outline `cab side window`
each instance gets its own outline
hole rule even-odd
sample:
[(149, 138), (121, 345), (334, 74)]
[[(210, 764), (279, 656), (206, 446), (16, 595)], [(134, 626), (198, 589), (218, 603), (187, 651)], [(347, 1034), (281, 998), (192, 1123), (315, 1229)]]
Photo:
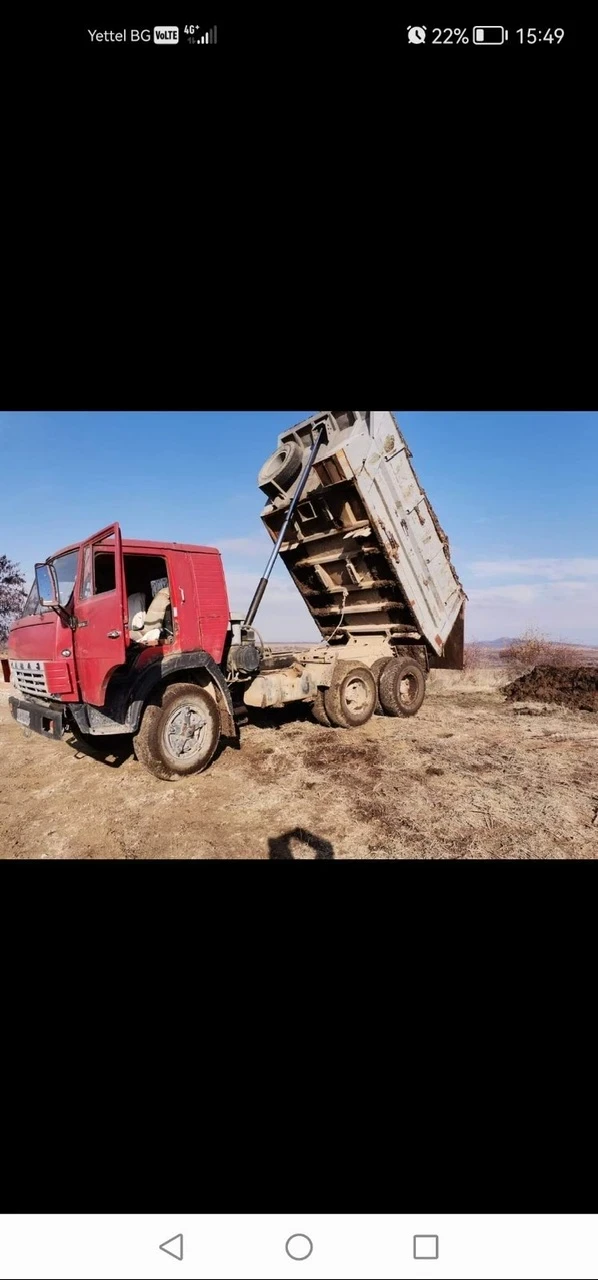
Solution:
[(89, 544), (84, 549), (83, 563), (80, 594), (80, 599), (89, 599), (93, 596), (112, 591), (116, 588), (114, 553), (101, 551)]
[(101, 552), (96, 550), (95, 554), (94, 573), (94, 595), (96, 595), (115, 590), (116, 586), (114, 553)]

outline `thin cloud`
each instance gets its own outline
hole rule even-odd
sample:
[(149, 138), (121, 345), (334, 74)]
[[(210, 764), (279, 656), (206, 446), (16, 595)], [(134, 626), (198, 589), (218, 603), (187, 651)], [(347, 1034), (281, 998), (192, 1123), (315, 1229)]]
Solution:
[[(273, 576), (268, 585), (256, 618), (256, 626), (266, 642), (270, 641), (297, 642), (319, 639), (319, 634), (306, 606), (291, 580)], [(259, 575), (239, 567), (227, 568), (226, 577), (229, 602), (232, 612), (242, 612), (247, 609), (255, 591)]]
[(511, 584), (489, 588), (469, 588), (467, 593), (470, 604), (484, 605), (489, 603), (494, 604), (499, 601), (507, 601), (513, 603), (527, 603), (533, 601), (538, 596), (538, 589), (533, 584)]
[[(226, 578), (229, 594), (235, 591), (245, 591), (255, 589), (259, 579), (259, 573), (235, 566), (226, 569)], [(271, 578), (267, 589), (269, 594), (285, 600), (296, 599), (302, 600), (291, 580), (285, 581), (274, 574)]]
[(491, 639), (498, 635), (520, 635), (527, 627), (534, 626), (554, 638), (574, 640), (583, 637), (586, 643), (598, 643), (598, 580), (555, 579), (529, 583), (513, 583), (490, 586), (468, 588), (469, 601), (466, 616), (467, 634), (482, 639)]
[(272, 545), (270, 540), (265, 533), (263, 538), (250, 536), (230, 539), (222, 539), (218, 540), (219, 549), (225, 553), (236, 554), (242, 556), (251, 556), (268, 555)]
[(589, 605), (598, 595), (598, 582), (559, 580), (524, 584), (516, 583), (484, 588), (469, 588), (468, 595), (470, 602), (481, 604), (503, 600), (518, 603), (573, 597), (580, 599), (587, 599)]
[(473, 561), (469, 566), (469, 572), (477, 577), (497, 577), (508, 578), (514, 576), (537, 577), (561, 581), (568, 578), (598, 578), (598, 558), (573, 557), (575, 558), (545, 558), (509, 559), (482, 561)]

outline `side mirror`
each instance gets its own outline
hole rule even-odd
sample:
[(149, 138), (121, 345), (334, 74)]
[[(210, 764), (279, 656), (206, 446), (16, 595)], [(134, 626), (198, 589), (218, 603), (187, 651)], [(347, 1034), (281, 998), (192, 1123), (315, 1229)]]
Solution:
[(37, 564), (35, 567), (35, 573), (37, 589), (40, 602), (42, 606), (55, 608), (58, 604), (53, 576), (47, 564)]

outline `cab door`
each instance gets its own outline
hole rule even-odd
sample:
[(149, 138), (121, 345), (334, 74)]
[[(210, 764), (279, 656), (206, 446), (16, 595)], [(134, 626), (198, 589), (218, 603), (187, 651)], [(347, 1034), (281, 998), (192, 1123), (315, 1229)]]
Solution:
[(82, 700), (96, 706), (104, 705), (108, 682), (114, 670), (125, 662), (127, 638), (125, 623), (128, 619), (124, 588), (124, 571), (120, 525), (113, 524), (95, 534), (82, 545), (78, 580), (75, 590), (74, 610), (77, 621), (74, 637), (75, 660)]

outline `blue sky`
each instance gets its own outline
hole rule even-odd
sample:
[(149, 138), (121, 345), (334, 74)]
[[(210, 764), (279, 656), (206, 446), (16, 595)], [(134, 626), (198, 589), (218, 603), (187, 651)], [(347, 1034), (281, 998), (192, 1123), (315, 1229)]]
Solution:
[[(0, 413), (0, 552), (21, 563), (29, 583), (35, 560), (118, 519), (125, 535), (215, 545), (223, 552), (232, 609), (246, 608), (272, 546), (259, 518), (263, 498), (255, 482), (260, 466), (276, 446), (278, 434), (315, 411), (306, 409), (285, 412), (161, 413)], [(488, 639), (517, 633), (534, 624), (556, 637), (598, 644), (598, 413), (547, 413), (397, 412), (399, 424), (412, 452), (415, 469), (450, 539), (452, 556), (469, 597), (467, 628), (469, 639)], [(256, 621), (265, 638), (273, 640), (311, 639), (318, 634), (283, 565), (278, 565)]]

